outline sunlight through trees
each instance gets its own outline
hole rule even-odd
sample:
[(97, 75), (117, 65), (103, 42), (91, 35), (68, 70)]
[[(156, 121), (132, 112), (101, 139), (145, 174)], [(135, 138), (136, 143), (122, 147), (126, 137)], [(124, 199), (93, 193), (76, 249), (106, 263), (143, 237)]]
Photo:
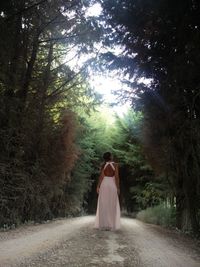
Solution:
[[(121, 184), (122, 190), (120, 202), (124, 211), (135, 215), (138, 211), (163, 205), (172, 208), (176, 218), (174, 225), (180, 229), (199, 233), (200, 183), (199, 132), (200, 108), (199, 79), (199, 46), (200, 36), (199, 14), (200, 6), (197, 0), (176, 1), (130, 0), (122, 1), (104, 0), (98, 1), (30, 0), (8, 1), (2, 0), (0, 8), (0, 139), (0, 226), (18, 224), (31, 220), (39, 221), (61, 216), (77, 215), (85, 212), (94, 213), (96, 202), (95, 184), (98, 177), (103, 152), (110, 150), (120, 165)], [(119, 107), (125, 107), (124, 112), (119, 111)]]

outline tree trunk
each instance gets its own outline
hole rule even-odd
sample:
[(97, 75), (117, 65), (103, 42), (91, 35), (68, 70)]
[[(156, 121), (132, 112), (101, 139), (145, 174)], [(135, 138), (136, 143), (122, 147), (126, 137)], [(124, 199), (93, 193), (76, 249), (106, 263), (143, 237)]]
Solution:
[(16, 77), (18, 69), (19, 61), (21, 52), (20, 54), (21, 33), (22, 21), (22, 20), (21, 16), (18, 16), (16, 20), (14, 36), (13, 51), (12, 58), (10, 59), (10, 63), (8, 73), (8, 85), (5, 91), (5, 96), (11, 97), (14, 95), (14, 91), (16, 88)]
[(186, 181), (184, 187), (186, 198), (186, 202), (187, 208), (191, 223), (191, 225), (193, 233), (198, 234), (200, 233), (198, 218), (197, 219), (198, 211), (198, 203), (197, 186), (197, 182), (195, 178), (196, 177), (187, 177), (187, 181), (185, 178)]
[[(184, 192), (183, 183), (184, 182), (183, 179), (182, 171), (178, 171), (178, 177), (175, 179), (177, 180), (176, 187), (176, 227), (181, 230), (188, 230), (189, 227), (190, 229), (190, 224), (189, 215), (186, 203), (186, 197)], [(181, 170), (181, 168), (178, 169)]]
[(36, 60), (38, 48), (39, 46), (39, 38), (40, 32), (37, 28), (37, 31), (34, 37), (33, 42), (32, 50), (30, 60), (29, 60), (27, 69), (25, 75), (24, 82), (22, 88), (18, 91), (17, 95), (18, 95), (21, 101), (21, 104), (22, 110), (24, 109), (28, 92), (30, 83), (31, 81), (33, 70), (34, 64)]
[(177, 195), (176, 200), (176, 227), (181, 230), (184, 231), (190, 231), (191, 229), (191, 220), (189, 211), (187, 207), (186, 206), (185, 196), (182, 195), (182, 192), (181, 195)]
[(40, 141), (41, 143), (39, 132), (42, 132), (44, 125), (45, 107), (45, 103), (47, 91), (50, 83), (51, 73), (51, 65), (53, 58), (53, 43), (50, 43), (50, 45), (48, 53), (47, 64), (44, 72), (43, 79), (43, 83), (41, 89), (41, 95), (40, 93), (41, 100), (39, 101), (38, 114), (38, 122), (36, 128), (36, 141), (35, 148), (38, 153), (40, 149)]
[(15, 22), (15, 27), (12, 27), (13, 31), (14, 39), (10, 38), (14, 41), (10, 45), (11, 54), (11, 58), (6, 59), (7, 68), (6, 72), (5, 87), (4, 95), (5, 99), (4, 112), (5, 115), (1, 117), (0, 128), (7, 127), (11, 116), (10, 114), (11, 114), (10, 110), (12, 109), (15, 104), (14, 102), (13, 104), (13, 99), (14, 93), (17, 88), (18, 83), (17, 82), (17, 75), (20, 58), (21, 50), (21, 35), (22, 19), (20, 15), (19, 15), (13, 23), (14, 24)]

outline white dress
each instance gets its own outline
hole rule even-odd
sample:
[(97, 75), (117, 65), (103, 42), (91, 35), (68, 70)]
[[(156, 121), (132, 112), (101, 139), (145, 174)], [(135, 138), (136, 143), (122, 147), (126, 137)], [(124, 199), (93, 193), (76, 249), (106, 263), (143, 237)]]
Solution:
[[(104, 176), (100, 186), (98, 198), (97, 208), (96, 212), (95, 225), (94, 227), (98, 229), (115, 230), (119, 229), (120, 227), (120, 208), (118, 195), (117, 191), (117, 187), (115, 181), (115, 176), (112, 177), (108, 176)], [(110, 165), (115, 172), (115, 166), (114, 168), (113, 162), (107, 162), (105, 165), (103, 171), (110, 163)]]

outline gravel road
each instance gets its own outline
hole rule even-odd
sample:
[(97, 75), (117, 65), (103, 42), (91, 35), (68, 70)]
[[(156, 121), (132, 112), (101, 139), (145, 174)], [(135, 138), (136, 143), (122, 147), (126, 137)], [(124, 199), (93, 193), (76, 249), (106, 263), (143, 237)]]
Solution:
[(139, 267), (200, 267), (200, 248), (196, 241), (179, 233), (157, 226), (143, 223), (137, 220), (129, 218), (121, 218), (121, 229), (115, 232), (93, 230), (94, 216), (86, 216), (82, 217), (59, 220), (44, 224), (28, 226), (23, 226), (7, 232), (0, 232), (0, 267), (48, 267), (52, 266), (59, 267), (69, 266), (70, 267), (81, 266), (124, 267), (128, 266)]

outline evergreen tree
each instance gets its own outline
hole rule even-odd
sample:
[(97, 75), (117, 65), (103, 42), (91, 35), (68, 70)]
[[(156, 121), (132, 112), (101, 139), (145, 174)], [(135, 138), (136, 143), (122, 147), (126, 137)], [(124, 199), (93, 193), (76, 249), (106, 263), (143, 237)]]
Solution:
[[(44, 0), (38, 1), (33, 0), (29, 1), (24, 0), (12, 1), (1, 1), (0, 12), (0, 48), (1, 52), (0, 59), (0, 149), (0, 210), (0, 224), (8, 223), (9, 224), (21, 222), (28, 220), (39, 220), (67, 214), (72, 210), (75, 202), (70, 202), (67, 189), (72, 179), (72, 171), (79, 156), (78, 147), (76, 143), (76, 135), (79, 127), (77, 121), (76, 109), (81, 108), (88, 112), (99, 102), (98, 98), (91, 90), (85, 80), (84, 66), (81, 70), (73, 69), (69, 64), (71, 50), (76, 47), (76, 54), (87, 53), (93, 49), (95, 41), (99, 40), (99, 33), (100, 29), (93, 19), (85, 16), (85, 11), (88, 6), (80, 1), (65, 1), (61, 0), (51, 1)], [(82, 183), (82, 177), (76, 177), (73, 183)], [(78, 192), (79, 188), (75, 186), (74, 190)], [(78, 201), (82, 202), (82, 193)]]
[[(112, 44), (121, 44), (124, 48), (124, 52), (119, 56), (108, 53), (104, 55), (104, 60), (109, 61), (111, 68), (118, 68), (131, 78), (128, 83), (132, 90), (122, 92), (123, 97), (131, 98), (135, 108), (140, 110), (144, 113), (143, 128), (143, 141), (145, 150), (152, 165), (160, 173), (165, 173), (176, 199), (177, 228), (190, 228), (190, 223), (194, 232), (199, 232), (199, 221), (198, 214), (200, 206), (199, 182), (200, 178), (199, 141), (199, 108), (200, 104), (199, 85), (199, 56), (200, 26), (198, 17), (200, 6), (198, 1), (187, 0), (174, 2), (170, 0), (158, 1), (143, 1), (139, 0), (131, 1), (109, 1), (103, 0), (104, 14), (106, 20), (113, 28), (113, 35), (106, 36), (105, 42)], [(141, 78), (150, 79), (148, 84), (142, 82)]]

